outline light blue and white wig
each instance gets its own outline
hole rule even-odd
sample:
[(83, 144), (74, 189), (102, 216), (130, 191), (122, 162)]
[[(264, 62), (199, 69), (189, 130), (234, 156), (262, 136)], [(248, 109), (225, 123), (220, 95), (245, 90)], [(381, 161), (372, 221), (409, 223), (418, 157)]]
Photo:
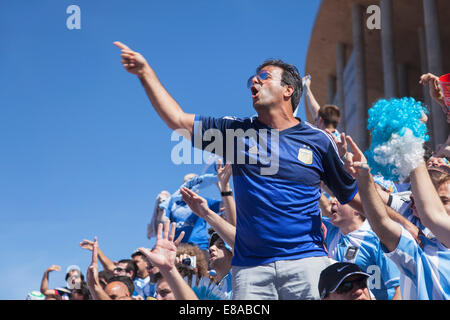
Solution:
[(428, 110), (424, 107), (422, 103), (410, 97), (406, 97), (401, 99), (379, 100), (369, 111), (368, 116), (368, 124), (367, 129), (371, 130), (372, 134), (372, 141), (370, 149), (365, 152), (372, 174), (381, 174), (385, 179), (403, 182), (420, 163), (423, 159), (424, 153), (423, 143), (429, 140), (426, 124), (421, 121), (424, 114), (428, 114)]

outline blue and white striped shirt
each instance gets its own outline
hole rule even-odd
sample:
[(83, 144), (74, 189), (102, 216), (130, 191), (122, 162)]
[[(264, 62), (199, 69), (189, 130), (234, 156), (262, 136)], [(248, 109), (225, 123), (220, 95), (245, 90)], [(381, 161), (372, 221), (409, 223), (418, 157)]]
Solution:
[[(431, 239), (421, 236), (423, 244), (423, 250), (417, 243), (411, 234), (402, 227), (402, 234), (398, 245), (396, 249), (386, 255), (395, 262), (401, 272), (400, 279), (400, 285), (402, 293), (402, 298), (406, 300), (450, 300), (450, 249), (441, 244), (437, 238)], [(386, 253), (386, 247), (382, 247)]]
[(348, 262), (357, 264), (363, 271), (372, 275), (368, 280), (368, 286), (371, 291), (378, 300), (391, 300), (395, 293), (395, 287), (399, 286), (400, 282), (400, 272), (393, 262), (384, 255), (379, 239), (371, 229), (369, 224), (366, 220), (360, 228), (344, 236), (338, 227), (334, 226), (329, 218), (322, 218), (327, 230), (325, 241), (329, 253), (329, 257), (340, 262)]

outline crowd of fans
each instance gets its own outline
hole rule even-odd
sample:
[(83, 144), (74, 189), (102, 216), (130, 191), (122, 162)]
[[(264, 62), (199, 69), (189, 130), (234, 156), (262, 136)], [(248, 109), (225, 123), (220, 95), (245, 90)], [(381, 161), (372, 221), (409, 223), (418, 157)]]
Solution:
[[(319, 106), (311, 90), (311, 77), (304, 77), (304, 86), (310, 110), (315, 120), (314, 126), (326, 132), (333, 140), (346, 172), (357, 187), (358, 194), (351, 196), (360, 199), (360, 207), (341, 200), (343, 196), (331, 183), (321, 183), (321, 196), (319, 202), (322, 246), (326, 250), (328, 262), (320, 266), (318, 275), (309, 271), (317, 266), (312, 263), (304, 268), (285, 272), (296, 276), (286, 281), (301, 281), (303, 276), (316, 286), (310, 290), (318, 295), (305, 295), (305, 299), (343, 300), (450, 299), (450, 165), (446, 158), (450, 156), (450, 139), (424, 158), (422, 164), (412, 171), (408, 181), (401, 185), (377, 175), (372, 176), (364, 155), (351, 137), (337, 131), (340, 118), (340, 108), (331, 105)], [(98, 240), (83, 240), (79, 247), (92, 251), (92, 260), (85, 276), (79, 268), (74, 267), (67, 269), (66, 288), (49, 289), (49, 272), (61, 270), (59, 266), (52, 266), (44, 272), (40, 291), (29, 294), (29, 299), (84, 300), (172, 300), (264, 298), (267, 292), (275, 289), (278, 299), (293, 299), (296, 293), (286, 292), (284, 288), (273, 288), (271, 283), (258, 284), (261, 268), (253, 274), (240, 272), (249, 265), (242, 264), (241, 256), (234, 265), (235, 245), (249, 234), (239, 234), (239, 202), (234, 198), (240, 196), (231, 187), (232, 165), (218, 160), (215, 177), (222, 201), (207, 199), (188, 186), (202, 183), (198, 176), (192, 174), (185, 176), (178, 200), (167, 190), (158, 195), (152, 220), (148, 227), (147, 237), (157, 237), (156, 245), (151, 249), (142, 247), (117, 262), (111, 261), (100, 248)], [(430, 94), (442, 107), (444, 114), (450, 124), (450, 113), (445, 105), (437, 76), (426, 74), (419, 81), (430, 88)], [(146, 66), (143, 57), (121, 44), (125, 68), (136, 75), (140, 63)], [(260, 67), (250, 84), (255, 98), (261, 87), (270, 76), (259, 71), (276, 72), (266, 66), (278, 65), (273, 62)], [(254, 266), (263, 267), (289, 259), (267, 260), (265, 264), (258, 261)], [(277, 264), (277, 270), (282, 273), (289, 268), (289, 264)], [(243, 280), (244, 276), (252, 280), (253, 287)], [(267, 243), (262, 242), (258, 244), (263, 251)], [(290, 81), (282, 77), (281, 83)], [(99, 271), (99, 261), (104, 270)], [(237, 266), (239, 272), (232, 271)]]

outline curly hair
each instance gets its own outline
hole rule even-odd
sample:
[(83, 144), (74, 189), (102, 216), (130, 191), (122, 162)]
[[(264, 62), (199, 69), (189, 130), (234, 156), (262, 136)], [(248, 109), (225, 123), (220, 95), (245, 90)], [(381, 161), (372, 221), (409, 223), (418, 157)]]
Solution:
[(181, 264), (178, 265), (177, 268), (181, 275), (188, 278), (189, 283), (191, 283), (193, 275), (196, 274), (197, 282), (203, 277), (208, 277), (208, 264), (204, 253), (198, 246), (187, 243), (181, 243), (177, 249), (177, 257), (184, 254), (191, 256), (196, 256), (196, 268), (197, 269), (193, 270)]

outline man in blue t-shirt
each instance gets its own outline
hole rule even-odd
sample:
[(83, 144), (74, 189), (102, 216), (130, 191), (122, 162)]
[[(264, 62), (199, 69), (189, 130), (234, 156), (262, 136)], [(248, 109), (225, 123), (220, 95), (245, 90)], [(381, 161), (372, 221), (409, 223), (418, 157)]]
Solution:
[(324, 182), (341, 203), (352, 203), (357, 193), (356, 181), (345, 171), (334, 141), (328, 134), (297, 118), (293, 114), (299, 103), (302, 93), (302, 82), (297, 68), (278, 60), (267, 61), (258, 68), (256, 74), (249, 79), (248, 83), (257, 117), (240, 119), (226, 117), (218, 119), (185, 113), (165, 89), (144, 57), (120, 42), (115, 42), (122, 51), (123, 64), (127, 71), (138, 76), (155, 110), (170, 128), (192, 141), (194, 147), (217, 154), (232, 162), (237, 214), (236, 235), (233, 262), (233, 299), (319, 299), (318, 282), (320, 272), (329, 265), (330, 261), (324, 248), (318, 200), (321, 194), (320, 183)]

